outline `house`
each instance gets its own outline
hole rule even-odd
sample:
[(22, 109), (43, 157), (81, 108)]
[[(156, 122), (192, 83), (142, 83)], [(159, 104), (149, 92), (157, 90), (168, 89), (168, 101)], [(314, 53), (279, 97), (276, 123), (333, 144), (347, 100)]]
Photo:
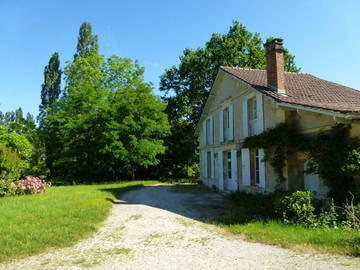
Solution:
[[(244, 69), (232, 67), (220, 67), (197, 127), (200, 146), (200, 155), (201, 181), (208, 186), (215, 186), (219, 189), (232, 191), (239, 190), (270, 192), (275, 190), (277, 183), (277, 176), (269, 163), (264, 161), (264, 150), (242, 148), (245, 137), (259, 134), (265, 130), (284, 122), (296, 121), (302, 133), (314, 133), (330, 129), (335, 123), (344, 122), (352, 124), (351, 135), (360, 135), (360, 122), (355, 121), (360, 119), (360, 91), (306, 74), (284, 72), (283, 43), (282, 39), (275, 39), (266, 46), (267, 70)], [(322, 180), (315, 174), (305, 174), (304, 170), (307, 165), (306, 157), (301, 157), (293, 161), (287, 160), (284, 172), (286, 180), (285, 187), (289, 190), (305, 189), (314, 191), (321, 197), (326, 195), (328, 189)]]

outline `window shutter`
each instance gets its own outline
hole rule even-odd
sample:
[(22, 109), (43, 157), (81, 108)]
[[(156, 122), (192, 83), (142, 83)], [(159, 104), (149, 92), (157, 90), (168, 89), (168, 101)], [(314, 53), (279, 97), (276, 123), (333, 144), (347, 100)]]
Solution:
[(231, 103), (228, 107), (229, 117), (229, 139), (230, 141), (234, 139), (234, 131), (233, 127), (234, 125), (233, 118), (234, 120), (233, 113), (233, 106)]
[(220, 142), (224, 142), (224, 121), (223, 123), (224, 117), (224, 111), (222, 110), (220, 110)]
[(214, 153), (212, 150), (211, 155), (211, 178), (214, 178), (215, 177), (215, 173), (214, 158)]
[(249, 149), (247, 148), (243, 148), (241, 149), (242, 155), (242, 181), (243, 185), (249, 186), (250, 184), (250, 158)]
[(208, 178), (207, 171), (208, 173), (207, 166), (208, 166), (207, 161), (207, 152), (205, 151), (203, 151), (203, 157), (204, 163), (203, 161), (204, 167), (204, 172), (203, 170), (204, 174), (204, 178)]
[(266, 187), (265, 182), (265, 167), (264, 154), (264, 150), (262, 149), (258, 149), (259, 153), (259, 173), (260, 181), (259, 186), (264, 188)]
[(235, 189), (239, 188), (238, 187), (238, 180), (237, 163), (237, 150), (231, 150), (231, 162), (232, 178), (233, 182), (234, 180), (235, 185)]
[(242, 114), (243, 130), (243, 136), (244, 138), (248, 136), (248, 110), (247, 99), (243, 99), (242, 104)]
[(264, 121), (263, 104), (263, 96), (261, 93), (257, 93), (256, 97), (256, 101), (257, 119), (256, 121), (257, 125), (257, 133), (255, 134), (259, 134), (264, 131)]
[(218, 172), (219, 182), (218, 186), (220, 190), (223, 190), (224, 188), (224, 178), (223, 161), (223, 153), (224, 152), (220, 151), (218, 153)]
[(202, 145), (206, 145), (206, 135), (207, 137), (206, 130), (206, 119), (204, 119), (203, 122), (202, 137)]
[(210, 136), (209, 138), (210, 144), (214, 144), (214, 139), (213, 124), (213, 116), (210, 116)]

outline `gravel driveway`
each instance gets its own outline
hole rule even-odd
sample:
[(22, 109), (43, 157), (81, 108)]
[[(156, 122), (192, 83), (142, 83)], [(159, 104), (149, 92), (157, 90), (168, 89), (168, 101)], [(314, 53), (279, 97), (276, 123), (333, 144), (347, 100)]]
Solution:
[(220, 233), (213, 227), (198, 221), (216, 211), (221, 211), (215, 204), (223, 199), (217, 194), (189, 193), (174, 193), (171, 186), (152, 186), (131, 191), (123, 195), (114, 205), (109, 216), (100, 229), (93, 237), (81, 241), (73, 247), (50, 250), (46, 253), (30, 257), (5, 265), (0, 265), (0, 269), (67, 269), (97, 269), (101, 270), (122, 269), (150, 270), (173, 269), (286, 269), (359, 269), (359, 259), (318, 255), (302, 254), (282, 248), (230, 238)]

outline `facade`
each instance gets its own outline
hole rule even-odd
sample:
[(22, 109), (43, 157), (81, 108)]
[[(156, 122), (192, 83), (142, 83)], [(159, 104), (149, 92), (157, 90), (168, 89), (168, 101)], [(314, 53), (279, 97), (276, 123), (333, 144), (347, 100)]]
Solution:
[[(289, 73), (284, 71), (282, 39), (274, 39), (267, 47), (267, 70), (254, 70), (226, 67), (220, 68), (198, 124), (197, 131), (199, 135), (201, 179), (204, 184), (222, 190), (234, 191), (238, 190), (270, 192), (275, 190), (277, 183), (277, 176), (271, 166), (264, 161), (264, 150), (242, 148), (245, 137), (259, 134), (265, 130), (274, 127), (280, 123), (296, 121), (302, 132), (307, 133), (314, 133), (330, 129), (335, 123), (344, 122), (351, 122), (352, 128), (351, 135), (360, 136), (360, 91), (317, 78), (308, 74)], [(284, 173), (286, 179), (285, 188), (289, 190), (295, 190), (302, 189), (315, 191), (319, 197), (326, 196), (327, 188), (317, 175), (304, 173), (307, 164), (306, 156), (297, 155), (293, 160), (288, 160)]]

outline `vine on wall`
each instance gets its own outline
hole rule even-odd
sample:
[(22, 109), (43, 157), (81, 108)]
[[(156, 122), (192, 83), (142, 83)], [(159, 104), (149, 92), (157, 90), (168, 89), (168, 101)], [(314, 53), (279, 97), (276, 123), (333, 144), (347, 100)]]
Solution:
[(265, 161), (270, 162), (278, 177), (278, 188), (285, 179), (283, 171), (288, 159), (293, 155), (300, 152), (305, 153), (308, 157), (309, 167), (305, 173), (317, 173), (323, 179), (330, 190), (328, 195), (337, 201), (342, 202), (349, 196), (349, 192), (355, 194), (359, 201), (360, 193), (360, 139), (357, 137), (350, 137), (350, 133), (351, 125), (341, 124), (336, 124), (328, 131), (321, 132), (315, 135), (305, 135), (301, 133), (295, 124), (282, 123), (274, 128), (269, 129), (258, 135), (247, 137), (244, 143), (244, 147), (249, 148), (263, 148), (265, 153)]

